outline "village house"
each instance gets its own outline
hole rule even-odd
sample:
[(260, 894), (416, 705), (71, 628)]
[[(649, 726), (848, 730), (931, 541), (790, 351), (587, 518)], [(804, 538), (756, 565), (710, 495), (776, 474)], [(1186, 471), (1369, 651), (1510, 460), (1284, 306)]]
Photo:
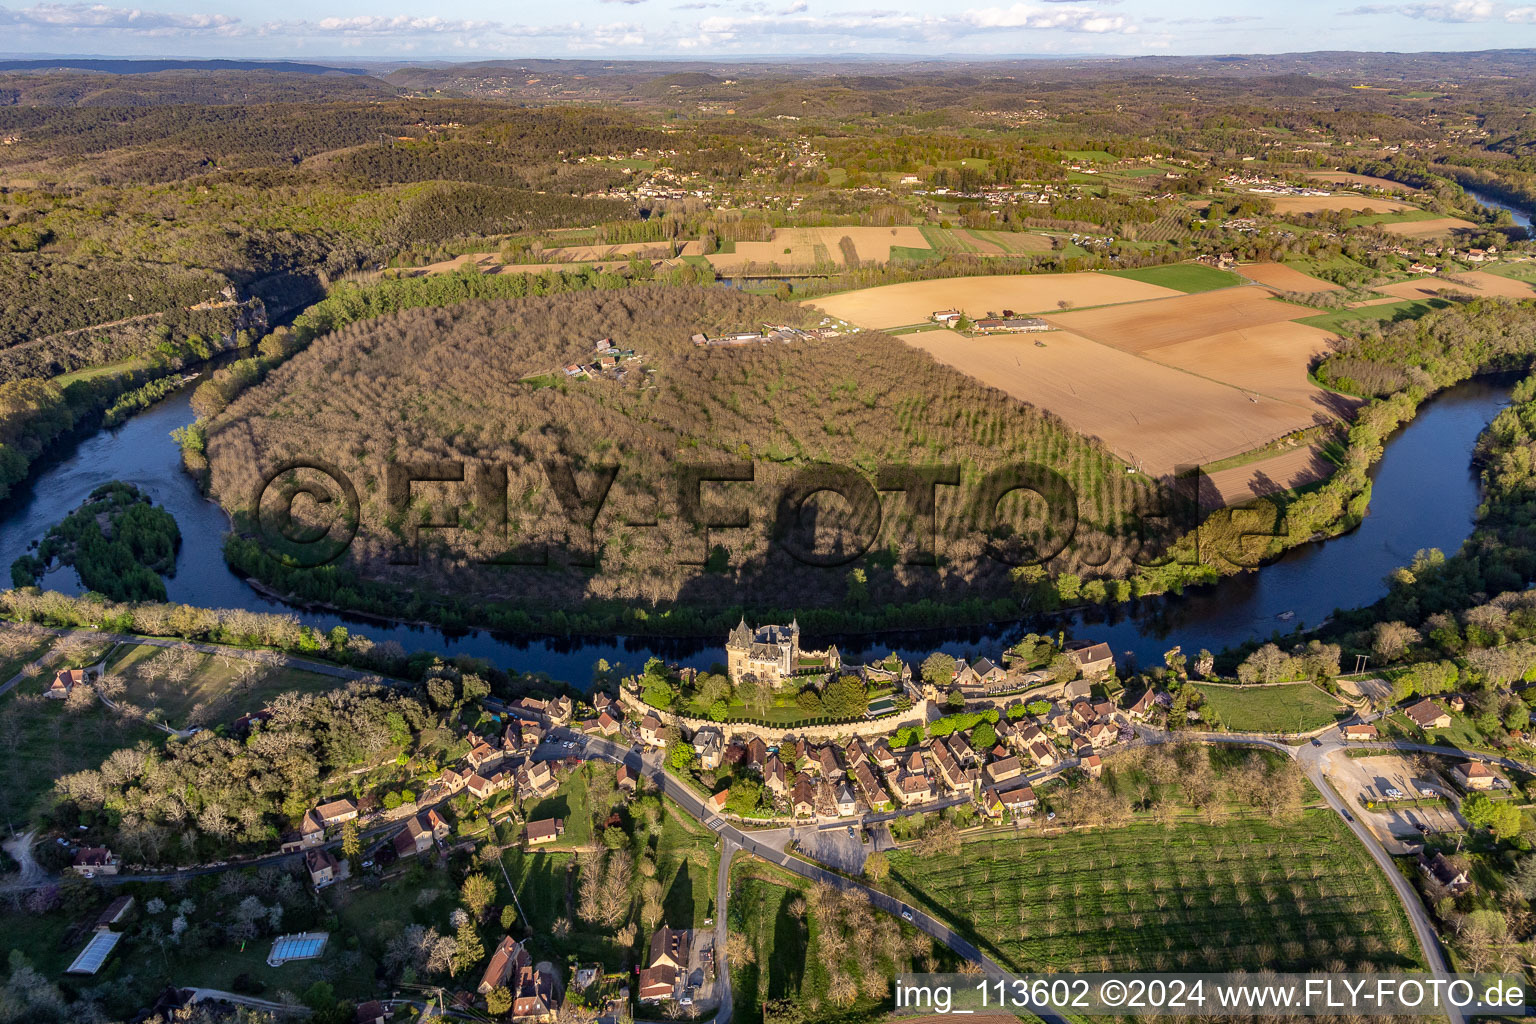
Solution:
[(1023, 783), (996, 790), (997, 796), (1006, 811), (1017, 818), (1032, 815), (1037, 805), (1037, 799), (1034, 791), (1028, 783)]
[(829, 744), (820, 746), (816, 751), (816, 755), (813, 761), (823, 778), (831, 780), (843, 776), (843, 770), (837, 759), (835, 748)]
[(1486, 791), (1496, 788), (1500, 777), (1486, 764), (1480, 761), (1470, 760), (1457, 765), (1453, 771), (1459, 783), (1468, 791)]
[(620, 720), (612, 715), (606, 708), (598, 716), (596, 720), (596, 729), (604, 735), (609, 736), (615, 735), (620, 729)]
[(1346, 740), (1375, 740), (1378, 736), (1378, 730), (1374, 725), (1367, 723), (1350, 723), (1341, 727), (1341, 735)]
[(968, 664), (962, 664), (956, 671), (955, 682), (967, 696), (993, 692), (1004, 687), (1007, 680), (1007, 675), (1004, 670), (983, 656)]
[(1089, 679), (1095, 679), (1114, 674), (1116, 668), (1113, 654), (1107, 643), (1100, 642), (1071, 645), (1065, 652), (1077, 665), (1082, 675)]
[(1443, 728), (1449, 727), (1452, 720), (1450, 714), (1431, 701), (1424, 699), (1404, 709), (1404, 714), (1422, 729)]
[(312, 886), (317, 890), (337, 881), (348, 877), (350, 865), (345, 861), (339, 861), (328, 849), (322, 848), (308, 850), (304, 857), (305, 866)]
[(663, 735), (664, 723), (652, 713), (648, 712), (640, 722), (638, 728), (638, 734), (641, 741), (649, 746), (665, 746), (665, 740)]
[(397, 855), (401, 857), (413, 856), (424, 852), (431, 847), (434, 841), (445, 839), (450, 831), (448, 824), (433, 808), (407, 818), (403, 828), (392, 837), (392, 845)]
[(699, 758), (701, 767), (708, 772), (720, 767), (725, 746), (723, 733), (718, 729), (711, 727), (703, 727), (695, 733), (692, 740), (693, 749)]
[(746, 745), (746, 766), (761, 774), (765, 770), (768, 756), (766, 743), (759, 737), (753, 735)]
[(619, 764), (616, 774), (616, 785), (620, 791), (631, 795), (636, 791), (638, 776), (636, 770), (625, 764)]
[(854, 780), (865, 802), (872, 811), (890, 804), (889, 795), (870, 767), (870, 762), (859, 762), (853, 769)]
[(731, 791), (727, 788), (712, 795), (706, 802), (706, 806), (709, 811), (717, 815), (723, 813)]
[(1150, 716), (1155, 705), (1154, 692), (1149, 686), (1134, 703), (1127, 710), (1128, 717), (1136, 721), (1146, 721)]
[(689, 960), (690, 934), (687, 930), (674, 929), (664, 925), (653, 934), (649, 946), (648, 967), (641, 972), (638, 995), (642, 1002), (656, 1002), (673, 998), (680, 978), (687, 968)]
[(286, 833), (281, 837), (280, 852), (287, 853), (304, 849), (323, 843), (325, 836), (325, 826), (314, 809), (309, 809), (301, 820), (297, 831)]
[(1042, 736), (1028, 745), (1028, 754), (1038, 767), (1043, 769), (1052, 767), (1059, 761), (1058, 749)]
[(1079, 757), (1079, 766), (1089, 778), (1099, 779), (1102, 774), (1102, 761), (1097, 753), (1089, 752)]
[(435, 781), (436, 785), (442, 788), (446, 795), (452, 795), (464, 789), (474, 773), (462, 771), (449, 766), (443, 770)]
[(551, 975), (528, 964), (522, 964), (517, 969), (515, 977), (511, 985), (512, 1002), (511, 1019), (515, 1022), (551, 1022), (557, 1019), (559, 1005), (554, 979)]
[(357, 804), (350, 798), (342, 798), (319, 805), (315, 810), (318, 816), (326, 826), (333, 826), (358, 818)]
[(465, 759), (470, 766), (477, 771), (486, 765), (500, 761), (504, 756), (502, 751), (482, 741), (476, 744), (468, 753)]
[[(963, 767), (973, 766), (979, 762), (978, 755), (966, 738), (957, 732), (950, 735), (944, 742), (950, 756), (954, 758), (957, 764)], [(997, 724), (1002, 724), (1003, 719)]]
[(509, 935), (502, 938), (493, 952), (476, 990), (483, 996), (497, 988), (504, 988), (515, 970), (528, 964), (529, 958), (522, 944)]
[(986, 766), (984, 770), (985, 776), (990, 783), (994, 785), (1014, 779), (1021, 774), (1022, 768), (1017, 757), (1011, 755), (1002, 759), (993, 761)]
[(544, 845), (555, 842), (565, 831), (563, 820), (551, 818), (529, 822), (526, 828), (525, 837), (529, 847)]
[(790, 792), (790, 804), (792, 814), (797, 817), (809, 817), (815, 815), (815, 789), (803, 776), (796, 781)]
[(470, 775), (465, 784), (466, 791), (478, 800), (484, 800), (495, 794), (513, 788), (517, 774), (511, 769), (504, 766), (494, 771), (489, 770), (484, 774), (477, 772)]
[(876, 767), (883, 773), (890, 773), (898, 767), (899, 760), (886, 739), (882, 736), (874, 745), (871, 752), (871, 759)]
[(1441, 852), (1437, 851), (1427, 859), (1421, 851), (1418, 860), (1418, 866), (1424, 874), (1446, 889), (1452, 896), (1459, 896), (1471, 890), (1472, 884), (1468, 873), (1465, 869), (1454, 866)]
[(848, 817), (857, 813), (857, 798), (853, 788), (848, 782), (844, 781), (837, 785), (834, 796), (836, 814), (840, 817)]
[(354, 1017), (354, 1024), (385, 1024), (389, 1014), (380, 1000), (370, 1000), (357, 1005)]
[(119, 874), (121, 860), (106, 847), (86, 847), (77, 851), (72, 858), (71, 867), (75, 872), (86, 877)]
[(903, 805), (910, 805), (927, 802), (933, 798), (932, 784), (928, 776), (903, 770), (897, 777), (895, 787), (896, 795)]
[(558, 787), (558, 781), (550, 761), (535, 761), (524, 765), (517, 773), (517, 782), (520, 790), (541, 797), (550, 796)]
[(68, 697), (76, 685), (84, 684), (88, 678), (87, 669), (64, 669), (58, 671), (54, 678), (44, 692), (45, 697), (51, 699), (63, 699)]
[(1111, 745), (1118, 739), (1119, 730), (1113, 723), (1100, 720), (1089, 726), (1086, 734), (1090, 744), (1096, 749)]
[(786, 771), (777, 753), (769, 755), (764, 770), (764, 788), (775, 797), (781, 797), (785, 795), (787, 788)]

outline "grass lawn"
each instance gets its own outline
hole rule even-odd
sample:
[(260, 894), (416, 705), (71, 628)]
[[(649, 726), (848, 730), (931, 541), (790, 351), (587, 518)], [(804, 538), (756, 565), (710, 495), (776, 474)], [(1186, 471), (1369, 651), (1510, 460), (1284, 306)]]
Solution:
[(994, 833), (966, 838), (957, 854), (922, 858), (905, 849), (892, 852), (889, 889), (948, 924), (1006, 966), (1018, 970), (1315, 970), (1337, 957), (1352, 968), (1368, 962), (1383, 970), (1418, 967), (1421, 954), (1389, 883), (1340, 819), (1327, 809), (1308, 809), (1295, 824), (1241, 818), (1221, 825), (1136, 823), (1122, 828), (1081, 830), (1046, 838), (1033, 834)]
[(43, 681), (28, 680), (0, 699), (0, 748), (8, 752), (8, 784), (0, 794), (0, 804), (6, 813), (15, 816), (17, 826), (46, 808), (55, 778), (99, 766), (115, 749), (132, 746), (143, 740), (157, 743), (164, 739), (164, 734), (140, 722), (121, 720), (114, 712), (99, 703), (80, 713), (67, 711), (62, 702), (41, 697)]
[(564, 819), (565, 833), (551, 847), (573, 849), (585, 847), (592, 842), (592, 810), (588, 796), (588, 772), (603, 766), (591, 763), (569, 773), (556, 792), (550, 796), (525, 805), (527, 822), (553, 818)]
[(1169, 288), (1188, 293), (1196, 293), (1244, 284), (1245, 280), (1235, 274), (1196, 263), (1181, 263), (1154, 267), (1106, 272), (1111, 276), (1120, 277)]
[(1340, 310), (1316, 316), (1299, 319), (1295, 322), (1334, 332), (1346, 333), (1352, 328), (1362, 326), (1369, 322), (1393, 322), (1409, 319), (1416, 319), (1433, 310), (1449, 306), (1449, 302), (1442, 299), (1426, 299), (1422, 300), (1405, 300), (1398, 302)]
[(1071, 150), (1062, 152), (1062, 156), (1075, 162), (1103, 162), (1112, 161), (1116, 159), (1112, 154), (1102, 150)]
[(890, 261), (897, 262), (928, 263), (941, 261), (944, 257), (944, 253), (936, 249), (901, 246), (890, 246)]
[(203, 654), (188, 663), (191, 669), (181, 680), (174, 680), (177, 652), (154, 646), (134, 644), (120, 646), (109, 659), (108, 671), (123, 675), (127, 682), (125, 699), (170, 725), (213, 724), (262, 707), (278, 694), (293, 690), (308, 692), (327, 690), (346, 685), (344, 680), (297, 668), (260, 665), (234, 656)]
[(718, 837), (710, 830), (683, 812), (675, 804), (667, 801), (660, 831), (656, 839), (657, 877), (662, 883), (665, 920), (670, 926), (704, 928), (704, 922), (715, 917), (715, 899), (719, 857), (716, 847)]
[(1344, 712), (1338, 700), (1309, 682), (1277, 686), (1231, 686), (1207, 685), (1199, 688), (1205, 697), (1206, 705), (1227, 728), (1242, 732), (1303, 732), (1318, 728), (1343, 716)]
[[(810, 883), (799, 876), (740, 854), (731, 863), (730, 931), (742, 934), (756, 954), (754, 964), (731, 963), (735, 1018), (746, 1024), (760, 1024), (764, 1002), (787, 999), (802, 1009), (807, 1020), (848, 1024), (887, 1018), (891, 1009), (889, 979), (911, 962), (905, 953), (897, 951), (897, 958), (876, 954), (850, 1006), (836, 1006), (829, 999), (833, 970), (855, 970), (846, 922), (828, 922), (812, 909), (797, 915), (796, 904), (808, 901)], [(871, 911), (862, 933), (910, 939), (913, 929), (888, 916)], [(934, 966), (937, 971), (952, 968), (952, 961)]]
[(1536, 261), (1523, 261), (1518, 263), (1498, 262), (1484, 265), (1478, 269), (1483, 272), (1503, 277), (1520, 280), (1536, 280)]

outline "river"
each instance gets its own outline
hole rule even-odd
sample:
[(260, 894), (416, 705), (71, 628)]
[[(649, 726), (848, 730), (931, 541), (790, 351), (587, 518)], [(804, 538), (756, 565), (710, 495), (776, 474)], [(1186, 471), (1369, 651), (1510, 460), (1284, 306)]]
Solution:
[(1488, 194), (1471, 189), (1466, 189), (1466, 194), (1475, 201), (1484, 206), (1492, 209), (1508, 211), (1512, 216), (1514, 223), (1518, 226), (1529, 229), (1533, 223), (1529, 213), (1506, 203)]
[[(1367, 604), (1385, 594), (1384, 577), (1424, 547), (1454, 552), (1469, 533), (1480, 493), (1469, 460), (1476, 437), (1508, 399), (1509, 382), (1477, 380), (1450, 389), (1424, 405), (1416, 419), (1391, 439), (1375, 471), (1372, 509), (1362, 525), (1346, 536), (1293, 549), (1272, 565), (1178, 597), (1145, 602), (1132, 611), (1087, 612), (1074, 623), (1077, 637), (1107, 640), (1117, 653), (1134, 652), (1142, 665), (1160, 662), (1163, 651), (1177, 643), (1188, 652), (1221, 648), (1322, 620), (1334, 610)], [(170, 600), (207, 607), (239, 607), (266, 612), (292, 611), (289, 606), (260, 594), (227, 567), (220, 551), (229, 520), (218, 506), (204, 499), (184, 471), (170, 431), (194, 420), (187, 388), (112, 429), (98, 432), (63, 457), (46, 464), (0, 510), (0, 570), (4, 570), (101, 483), (115, 479), (135, 483), (174, 515), (184, 536), (175, 575), (166, 582)], [(653, 655), (704, 668), (723, 658), (722, 639), (674, 640), (651, 638), (508, 638), (481, 631), (454, 633), (324, 613), (299, 612), (304, 621), (323, 629), (342, 624), (380, 641), (395, 640), (407, 648), (482, 656), (502, 666), (586, 685), (598, 658), (636, 668)], [(848, 658), (889, 649), (916, 661), (935, 648), (958, 655), (994, 653), (1029, 627), (1025, 622), (1005, 628), (944, 630), (913, 634), (806, 638), (816, 646), (833, 639)], [(80, 585), (72, 569), (60, 567), (42, 580), (46, 587), (78, 594)]]

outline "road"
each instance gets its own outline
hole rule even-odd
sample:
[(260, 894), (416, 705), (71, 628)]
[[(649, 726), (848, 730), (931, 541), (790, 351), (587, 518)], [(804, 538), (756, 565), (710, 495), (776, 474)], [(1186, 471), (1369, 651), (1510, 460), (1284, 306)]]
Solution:
[[(729, 858), (739, 849), (810, 880), (861, 893), (875, 907), (905, 919), (919, 929), (942, 942), (961, 957), (980, 965), (986, 975), (1002, 975), (1010, 973), (942, 922), (884, 892), (786, 853), (783, 849), (738, 828), (708, 810), (699, 795), (665, 771), (660, 754), (644, 752), (596, 737), (585, 737), (585, 752), (624, 764), (650, 779), (669, 799), (722, 836), (721, 872), (717, 881), (716, 962), (717, 976), (726, 979), (722, 992), (729, 996), (729, 973), (725, 958)], [(724, 999), (713, 1024), (728, 1024), (731, 1015), (729, 999)], [(1067, 1024), (1066, 1019), (1043, 1009), (1032, 1011), (1048, 1024)]]

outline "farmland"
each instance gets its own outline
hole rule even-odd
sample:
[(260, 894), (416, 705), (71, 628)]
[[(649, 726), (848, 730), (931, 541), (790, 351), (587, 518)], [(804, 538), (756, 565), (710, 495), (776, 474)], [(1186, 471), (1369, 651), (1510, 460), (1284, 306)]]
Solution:
[(1247, 265), (1239, 268), (1239, 273), (1256, 283), (1280, 292), (1310, 293), (1340, 290), (1340, 285), (1317, 278), (1284, 264), (1271, 262)]
[(1312, 314), (1313, 310), (1276, 300), (1259, 288), (1242, 288), (1184, 296), (1157, 303), (1140, 303), (1048, 315), (1047, 319), (1056, 326), (1128, 352), (1139, 354), (1165, 346), (1202, 337), (1294, 319)]
[(1089, 273), (971, 277), (910, 282), (847, 292), (818, 299), (812, 304), (830, 314), (866, 328), (882, 329), (926, 322), (933, 311), (953, 307), (979, 316), (990, 310), (1011, 309), (1021, 313), (1129, 302), (1180, 295), (1176, 290), (1103, 274)]
[(1243, 817), (1218, 825), (1184, 823), (1169, 827), (1150, 823), (1064, 832), (1047, 839), (1030, 833), (968, 837), (956, 853), (921, 858), (906, 850), (891, 853), (891, 876), (898, 893), (966, 936), (1005, 966), (1019, 970), (1311, 970), (1337, 959), (1354, 969), (1416, 967), (1420, 952), (1387, 880), (1337, 816), (1321, 807), (1304, 811), (1300, 822), (1283, 825)]
[(1306, 176), (1331, 185), (1355, 185), (1410, 194), (1419, 191), (1411, 186), (1385, 178), (1342, 171), (1305, 171)]
[(1402, 221), (1380, 225), (1381, 229), (1389, 233), (1409, 238), (1418, 239), (1450, 234), (1459, 231), (1476, 231), (1477, 226), (1463, 219), (1451, 217), (1437, 217), (1428, 219)]
[(762, 268), (773, 262), (782, 268), (802, 268), (829, 262), (843, 267), (849, 263), (843, 240), (848, 239), (859, 262), (888, 262), (892, 247), (925, 249), (931, 246), (918, 227), (884, 227), (781, 228), (774, 231), (772, 241), (762, 242), (737, 241), (733, 252), (712, 254), (706, 257), (717, 270), (728, 273), (754, 266)]
[(1440, 277), (1428, 277), (1379, 287), (1375, 290), (1388, 295), (1406, 299), (1419, 299), (1436, 296), (1442, 291), (1460, 292), (1478, 295), (1520, 299), (1536, 298), (1536, 288), (1527, 282), (1479, 271)]
[[(969, 338), (949, 330), (924, 330), (901, 334), (902, 339), (982, 382), (1063, 418), (1074, 430), (1100, 440), (1128, 463), (1160, 476), (1182, 465), (1219, 461), (1252, 450), (1286, 434), (1349, 417), (1357, 402), (1316, 386), (1308, 377), (1310, 361), (1330, 348), (1329, 332), (1293, 321), (1315, 311), (1275, 299), (1262, 287), (1221, 287), (1240, 278), (1199, 265), (1184, 264), (1112, 276), (1127, 286), (1164, 290), (1163, 297), (1043, 314), (1058, 330), (1042, 335)], [(1112, 275), (1061, 275), (1050, 278), (965, 279), (876, 288), (820, 300), (818, 304), (844, 318), (915, 322), (927, 311), (947, 307), (984, 280), (991, 308), (1008, 303), (1021, 310), (1038, 309), (1053, 280), (1056, 295), (1083, 288)], [(1284, 452), (1270, 463), (1223, 471), (1214, 491), (1232, 501), (1310, 482), (1327, 475), (1332, 465), (1312, 453)], [(876, 296), (899, 296), (909, 306), (877, 305)], [(1274, 265), (1295, 279), (1310, 280), (1295, 271)], [(911, 298), (918, 287), (923, 301)]]
[(1255, 403), (1239, 388), (1159, 364), (1064, 331), (1035, 336), (999, 336), (972, 340), (952, 331), (928, 331), (900, 336), (903, 340), (955, 368), (1018, 399), (1057, 414), (1079, 433), (1098, 438), (1123, 458), (1153, 474), (1169, 473), (1178, 465), (1217, 460), (1260, 445), (1274, 437), (1311, 424), (1312, 417), (1294, 405), (1265, 399)]
[(1376, 198), (1355, 194), (1324, 196), (1280, 195), (1267, 197), (1273, 202), (1276, 212), (1282, 214), (1329, 212), (1345, 210), (1380, 213), (1392, 213), (1417, 209), (1410, 204), (1396, 200)]

